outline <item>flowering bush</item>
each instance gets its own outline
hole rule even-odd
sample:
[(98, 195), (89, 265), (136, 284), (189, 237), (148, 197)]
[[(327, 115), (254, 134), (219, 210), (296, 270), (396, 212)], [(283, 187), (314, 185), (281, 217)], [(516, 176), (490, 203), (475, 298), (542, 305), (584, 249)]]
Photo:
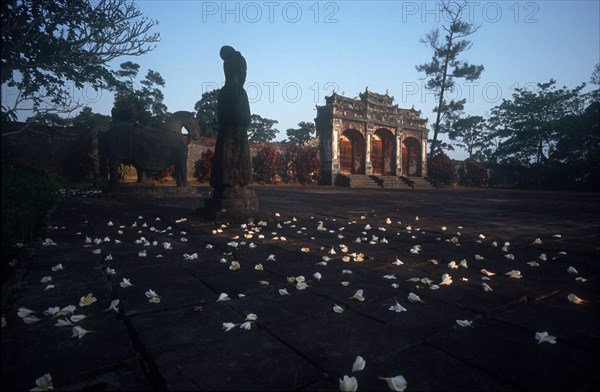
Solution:
[(433, 158), (429, 163), (429, 168), (428, 173), (429, 177), (435, 180), (440, 183), (445, 184), (449, 184), (453, 183), (456, 179), (456, 166), (455, 162), (444, 153), (441, 152), (436, 155)]
[(302, 147), (295, 145), (290, 145), (285, 150), (280, 160), (280, 175), (283, 181), (288, 182), (299, 182), (304, 185), (317, 182), (320, 175), (320, 162), (316, 148)]
[(201, 158), (195, 162), (195, 170), (194, 177), (200, 182), (210, 181), (211, 172), (214, 155), (214, 153), (210, 148), (201, 154)]
[(271, 146), (266, 145), (258, 149), (257, 154), (252, 160), (255, 181), (256, 181), (262, 184), (276, 184), (278, 181), (278, 168), (280, 156), (279, 152)]
[(477, 162), (468, 159), (465, 163), (464, 169), (461, 173), (460, 180), (462, 185), (479, 186), (486, 186), (488, 182), (488, 177), (487, 168), (483, 165)]
[(320, 176), (320, 167), (321, 163), (316, 149), (312, 148), (303, 148), (298, 158), (294, 161), (294, 165), (297, 179), (301, 184), (309, 184), (317, 182)]

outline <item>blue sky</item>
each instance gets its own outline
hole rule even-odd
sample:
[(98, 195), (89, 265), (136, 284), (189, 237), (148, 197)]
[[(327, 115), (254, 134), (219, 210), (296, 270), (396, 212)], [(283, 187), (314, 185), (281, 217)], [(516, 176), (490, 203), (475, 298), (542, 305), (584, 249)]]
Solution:
[[(418, 40), (433, 29), (447, 23), (439, 12), (440, 3), (433, 1), (192, 1), (145, 0), (136, 2), (145, 16), (160, 21), (155, 30), (161, 33), (161, 40), (154, 51), (140, 57), (122, 58), (114, 63), (115, 70), (122, 61), (131, 60), (141, 65), (140, 77), (149, 69), (158, 71), (166, 81), (165, 103), (170, 111), (191, 110), (204, 92), (220, 86), (224, 80), (219, 50), (222, 45), (231, 45), (243, 54), (248, 64), (247, 89), (252, 112), (278, 121), (279, 139), (285, 138), (285, 130), (302, 121), (314, 121), (316, 104), (321, 105), (332, 90), (352, 98), (367, 87), (372, 91), (391, 94), (400, 107), (420, 109), (433, 122), (434, 96), (423, 88), (423, 74), (416, 71), (415, 65), (429, 62), (433, 51)], [(465, 19), (482, 27), (470, 38), (474, 45), (461, 59), (486, 66), (482, 76), (474, 85), (460, 82), (456, 97), (467, 98), (466, 114), (485, 115), (504, 98), (510, 98), (515, 87), (524, 87), (553, 78), (570, 88), (589, 80), (595, 64), (600, 61), (600, 2), (594, 1), (471, 1)], [(105, 91), (84, 97), (95, 112), (110, 114), (113, 96)], [(453, 152), (451, 157), (464, 158), (463, 152)]]

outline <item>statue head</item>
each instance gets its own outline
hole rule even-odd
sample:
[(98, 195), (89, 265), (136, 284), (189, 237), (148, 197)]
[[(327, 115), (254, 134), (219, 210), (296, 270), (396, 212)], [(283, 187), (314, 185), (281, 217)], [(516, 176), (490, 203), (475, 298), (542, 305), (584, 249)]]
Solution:
[(225, 84), (237, 84), (241, 85), (245, 84), (247, 67), (244, 57), (232, 47), (225, 45), (220, 50), (220, 56), (224, 61)]

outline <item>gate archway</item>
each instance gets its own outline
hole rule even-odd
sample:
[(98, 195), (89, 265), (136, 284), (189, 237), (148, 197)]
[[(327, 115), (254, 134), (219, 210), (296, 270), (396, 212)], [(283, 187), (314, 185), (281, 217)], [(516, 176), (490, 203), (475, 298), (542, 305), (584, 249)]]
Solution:
[(421, 146), (418, 140), (412, 137), (407, 137), (409, 138), (405, 138), (402, 144), (402, 161), (403, 175), (411, 177), (422, 177), (421, 152)]
[(380, 128), (375, 131), (373, 135), (371, 151), (371, 160), (373, 167), (373, 174), (387, 176), (395, 175), (395, 162), (396, 158), (395, 147), (395, 141), (393, 133), (389, 130), (385, 128)]
[(340, 169), (342, 174), (364, 174), (364, 149), (365, 144), (363, 135), (358, 131), (354, 129), (345, 130), (340, 137)]

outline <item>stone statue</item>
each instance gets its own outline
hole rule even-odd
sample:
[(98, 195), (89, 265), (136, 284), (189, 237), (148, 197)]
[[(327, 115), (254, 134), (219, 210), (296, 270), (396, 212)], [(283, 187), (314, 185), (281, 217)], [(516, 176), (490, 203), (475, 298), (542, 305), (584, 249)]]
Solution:
[[(92, 166), (94, 179), (94, 184), (105, 183), (108, 181), (108, 161), (106, 140), (107, 132), (111, 127), (113, 123), (104, 123), (93, 128), (90, 132), (88, 137), (90, 140), (88, 154)], [(200, 128), (193, 112), (185, 111), (178, 111), (169, 116), (160, 130), (153, 128), (147, 128), (152, 131), (160, 131), (181, 136), (189, 146), (192, 139), (197, 140), (200, 136)], [(152, 184), (152, 177), (150, 172), (145, 172), (140, 167), (135, 166), (138, 178), (137, 182), (140, 183)], [(181, 128), (185, 128), (188, 132), (187, 137), (181, 134)], [(134, 124), (132, 121), (114, 121), (114, 123), (125, 123)]]
[(246, 62), (243, 56), (230, 46), (223, 46), (220, 51), (220, 55), (224, 62), (225, 84), (220, 90), (218, 98), (218, 110), (217, 115), (219, 127), (210, 182), (216, 197), (227, 196), (238, 193), (251, 182), (251, 163), (247, 133), (247, 128), (251, 120), (250, 108), (247, 94), (243, 87), (246, 77)]
[[(101, 169), (107, 162), (110, 175), (110, 185), (115, 186), (118, 181), (117, 169), (121, 163), (133, 164), (138, 171), (163, 171), (173, 164), (175, 169), (174, 175), (178, 187), (187, 187), (187, 168), (188, 146), (182, 133), (168, 132), (162, 129), (153, 128), (130, 122), (114, 122), (99, 140)], [(190, 131), (194, 139), (198, 139), (199, 135), (195, 129)]]
[(245, 59), (240, 53), (230, 46), (223, 46), (220, 51), (220, 56), (224, 62), (225, 84), (220, 90), (218, 98), (218, 110), (217, 114), (219, 127), (211, 173), (210, 184), (213, 189), (212, 198), (205, 200), (205, 215), (210, 218), (218, 218), (219, 213), (228, 211), (227, 218), (243, 217), (245, 213), (258, 210), (258, 201), (253, 192), (245, 188), (251, 182), (252, 170), (247, 132), (247, 128), (251, 121), (251, 114), (247, 94), (243, 86), (245, 82), (247, 67)]

